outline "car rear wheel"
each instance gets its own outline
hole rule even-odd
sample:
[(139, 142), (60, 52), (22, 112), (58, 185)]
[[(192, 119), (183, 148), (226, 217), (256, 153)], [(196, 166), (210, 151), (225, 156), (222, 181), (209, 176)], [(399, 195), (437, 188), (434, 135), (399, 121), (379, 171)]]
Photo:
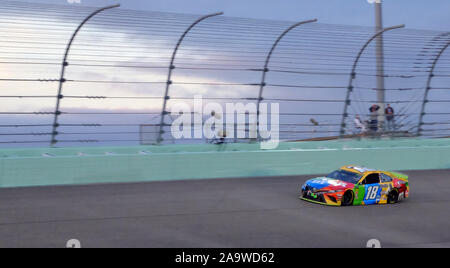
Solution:
[(399, 194), (397, 190), (393, 190), (389, 193), (388, 198), (388, 203), (391, 204), (395, 204), (397, 203), (399, 198)]
[(344, 206), (352, 206), (354, 201), (354, 195), (353, 191), (347, 191), (342, 198), (342, 202), (341, 205)]

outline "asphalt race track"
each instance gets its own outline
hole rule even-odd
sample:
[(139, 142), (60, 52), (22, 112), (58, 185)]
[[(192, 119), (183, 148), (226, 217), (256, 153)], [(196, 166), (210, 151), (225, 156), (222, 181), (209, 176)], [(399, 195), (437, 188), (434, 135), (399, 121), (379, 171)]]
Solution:
[(383, 247), (450, 247), (450, 170), (436, 171), (405, 172), (410, 175), (411, 198), (396, 205), (336, 208), (307, 203), (298, 199), (298, 190), (307, 178), (306, 176), (169, 182), (104, 185), (8, 189), (0, 189), (0, 247), (64, 247), (69, 239), (79, 239), (83, 247), (280, 247), (365, 247), (368, 240), (379, 239)]

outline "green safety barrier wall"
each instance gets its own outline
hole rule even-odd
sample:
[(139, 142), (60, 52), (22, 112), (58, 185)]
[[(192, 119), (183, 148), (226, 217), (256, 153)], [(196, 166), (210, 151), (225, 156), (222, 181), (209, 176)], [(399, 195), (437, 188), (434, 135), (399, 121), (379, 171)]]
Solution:
[(229, 144), (224, 146), (212, 145), (183, 145), (89, 148), (4, 149), (0, 151), (0, 188), (11, 187), (105, 183), (200, 179), (319, 174), (327, 173), (344, 165), (360, 165), (378, 169), (395, 170), (450, 169), (450, 139), (423, 140), (419, 139), (400, 139), (396, 140), (348, 140), (313, 142), (281, 143), (277, 150), (260, 150), (259, 144)]

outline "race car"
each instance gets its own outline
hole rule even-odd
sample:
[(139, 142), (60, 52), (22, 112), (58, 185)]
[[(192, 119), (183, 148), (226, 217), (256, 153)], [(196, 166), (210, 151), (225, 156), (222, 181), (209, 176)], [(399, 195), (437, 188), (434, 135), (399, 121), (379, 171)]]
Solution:
[(307, 181), (301, 190), (301, 199), (307, 201), (320, 204), (332, 206), (342, 206), (384, 204), (394, 204), (401, 200), (409, 197), (409, 183), (407, 175), (395, 172), (381, 171), (355, 166), (345, 166), (340, 169), (333, 172), (327, 176), (313, 179)]

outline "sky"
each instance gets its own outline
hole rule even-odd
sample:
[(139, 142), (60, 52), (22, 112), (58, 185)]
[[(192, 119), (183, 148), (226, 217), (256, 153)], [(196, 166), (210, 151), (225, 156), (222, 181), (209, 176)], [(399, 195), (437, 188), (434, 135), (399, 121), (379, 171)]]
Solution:
[[(81, 4), (73, 3), (73, 5), (100, 6), (116, 3), (122, 4), (123, 8), (154, 11), (200, 14), (205, 14), (222, 10), (227, 16), (279, 20), (296, 21), (314, 17), (323, 23), (356, 25), (373, 26), (374, 20), (373, 5), (366, 0), (128, 0), (124, 1), (116, 0), (80, 0)], [(384, 0), (384, 22), (386, 26), (391, 25), (406, 24), (409, 28), (433, 30), (448, 31), (450, 23), (450, 0), (434, 0), (430, 1), (420, 0)], [(36, 2), (62, 4), (69, 4), (79, 0), (36, 0), (28, 2)]]

